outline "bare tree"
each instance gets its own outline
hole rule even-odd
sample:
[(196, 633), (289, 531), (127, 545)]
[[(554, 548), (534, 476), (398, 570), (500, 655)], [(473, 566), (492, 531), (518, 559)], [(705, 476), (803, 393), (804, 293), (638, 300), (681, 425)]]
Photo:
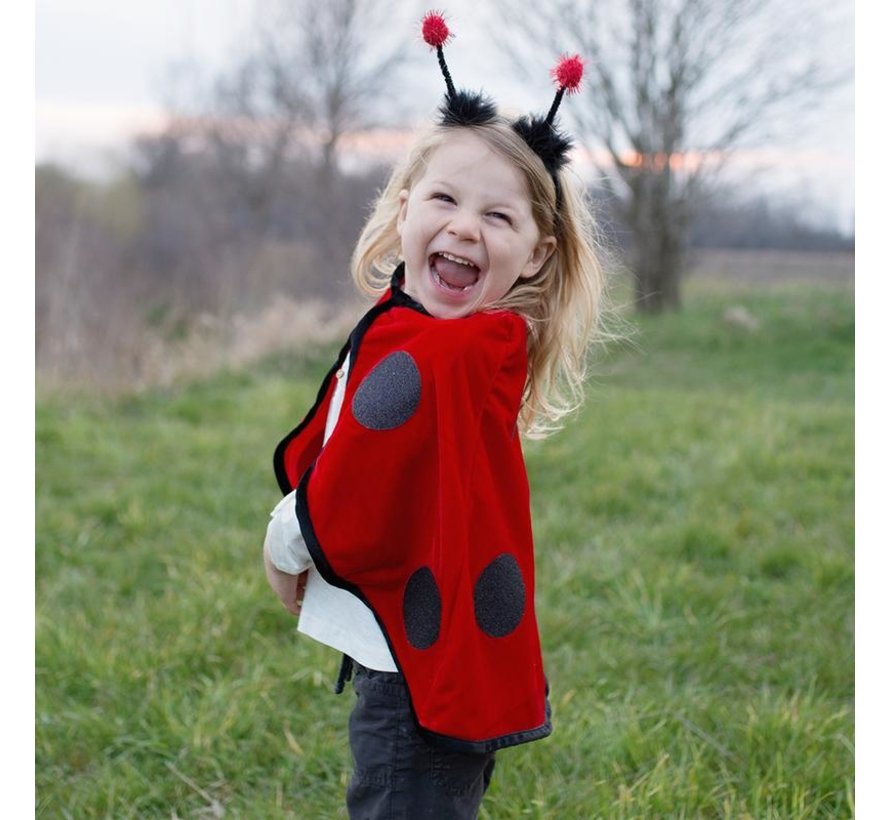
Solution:
[(825, 61), (826, 6), (819, 0), (782, 3), (777, 0), (558, 0), (546, 3), (518, 0), (508, 10), (498, 10), (500, 41), (519, 69), (527, 71), (530, 53), (577, 51), (587, 60), (582, 99), (563, 107), (563, 116), (573, 119), (579, 141), (589, 149), (631, 238), (638, 309), (654, 313), (680, 306), (680, 277), (685, 268), (691, 219), (705, 191), (741, 145), (791, 121), (803, 122), (803, 115), (844, 78), (843, 71)]
[(398, 7), (396, 0), (265, 0), (258, 5), (253, 34), (239, 63), (217, 80), (214, 109), (221, 119), (213, 133), (220, 149), (238, 145), (251, 152), (250, 164), (261, 173), (254, 173), (259, 207), (273, 195), (284, 164), (296, 154), (316, 159), (323, 182), (334, 180), (343, 134), (375, 123), (375, 107), (391, 87), (392, 76), (407, 55), (406, 36), (394, 36), (391, 22)]
[(340, 293), (329, 272), (346, 270), (357, 214), (362, 214), (364, 202), (351, 202), (364, 183), (341, 174), (338, 161), (343, 135), (375, 124), (376, 102), (393, 87), (392, 76), (402, 62), (410, 26), (392, 26), (390, 15), (408, 13), (393, 0), (259, 0), (252, 27), (245, 32), (227, 67), (209, 80), (198, 72), (190, 76), (188, 63), (170, 68), (168, 106), (172, 113), (164, 136), (142, 140), (135, 148), (134, 163), (154, 202), (168, 201), (169, 206), (152, 209), (156, 230), (149, 232), (150, 257), (168, 257), (165, 269), (180, 268), (179, 280), (192, 282), (191, 294), (207, 304), (206, 294), (213, 292), (219, 311), (229, 304), (243, 309), (245, 294), (266, 292), (267, 272), (260, 261), (275, 243), (301, 246), (299, 257), (305, 261), (293, 276), (331, 299)]

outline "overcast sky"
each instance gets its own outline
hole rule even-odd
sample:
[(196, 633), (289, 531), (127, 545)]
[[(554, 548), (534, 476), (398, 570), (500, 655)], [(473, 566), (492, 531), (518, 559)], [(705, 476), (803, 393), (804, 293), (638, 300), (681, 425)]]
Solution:
[[(172, 66), (187, 60), (207, 72), (222, 64), (248, 30), (257, 0), (36, 0), (35, 33), (35, 147), (37, 160), (54, 159), (93, 170), (139, 129), (157, 128), (161, 121), (165, 96), (170, 93)], [(836, 96), (830, 109), (809, 134), (796, 137), (793, 145), (770, 145), (750, 156), (750, 168), (766, 163), (776, 171), (757, 179), (812, 201), (815, 209), (840, 227), (851, 227), (853, 215), (853, 91)], [(460, 43), (466, 52), (480, 54), (478, 4), (468, 0), (449, 0), (431, 5), (445, 9), (460, 32)], [(851, 49), (851, 31), (838, 34), (842, 49)], [(850, 0), (833, 0), (839, 9), (852, 8)], [(427, 5), (417, 1), (418, 16)], [(434, 71), (431, 82), (440, 80)]]

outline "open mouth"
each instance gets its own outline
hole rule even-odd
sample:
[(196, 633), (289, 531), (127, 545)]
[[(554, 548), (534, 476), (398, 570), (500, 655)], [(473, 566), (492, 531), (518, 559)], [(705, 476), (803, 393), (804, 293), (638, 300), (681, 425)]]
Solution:
[(429, 266), (434, 279), (439, 286), (447, 290), (457, 293), (463, 292), (471, 288), (478, 282), (480, 275), (480, 268), (471, 261), (449, 253), (434, 253), (429, 259)]

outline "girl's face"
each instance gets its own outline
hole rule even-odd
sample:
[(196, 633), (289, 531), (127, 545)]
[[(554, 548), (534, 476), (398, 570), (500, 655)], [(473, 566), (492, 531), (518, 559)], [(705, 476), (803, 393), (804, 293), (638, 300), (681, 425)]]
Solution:
[(518, 279), (535, 276), (557, 246), (555, 237), (541, 237), (533, 216), (526, 182), (521, 172), (470, 131), (456, 130), (431, 153), (424, 173), (409, 190), (401, 190), (398, 226), (405, 266), (404, 291), (422, 304), (430, 314), (439, 318), (457, 318), (484, 309), (505, 295)]

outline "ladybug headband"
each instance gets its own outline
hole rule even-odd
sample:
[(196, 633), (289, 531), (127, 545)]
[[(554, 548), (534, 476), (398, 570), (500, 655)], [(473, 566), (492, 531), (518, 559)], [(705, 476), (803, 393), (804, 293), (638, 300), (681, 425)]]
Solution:
[[(579, 55), (563, 57), (551, 73), (558, 87), (554, 101), (546, 116), (526, 115), (513, 122), (512, 127), (542, 161), (554, 181), (558, 208), (561, 201), (561, 189), (558, 179), (558, 171), (568, 163), (568, 153), (572, 146), (571, 138), (559, 130), (554, 123), (557, 111), (565, 93), (575, 93), (579, 88), (583, 73), (583, 61)], [(493, 121), (497, 114), (494, 102), (480, 93), (456, 90), (444, 58), (443, 47), (452, 36), (442, 14), (430, 12), (423, 19), (422, 32), (425, 42), (436, 49), (438, 60), (447, 88), (445, 99), (440, 108), (442, 126), (469, 126), (480, 125)]]

